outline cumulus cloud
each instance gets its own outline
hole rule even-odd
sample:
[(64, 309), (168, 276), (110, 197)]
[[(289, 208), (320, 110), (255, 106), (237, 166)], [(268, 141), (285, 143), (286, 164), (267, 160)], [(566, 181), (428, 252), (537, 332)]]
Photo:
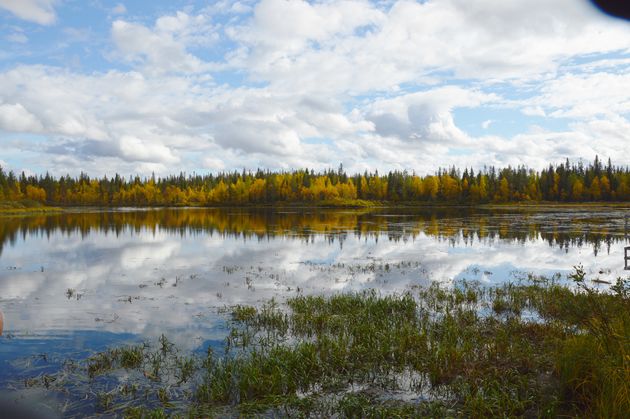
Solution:
[(383, 136), (392, 136), (409, 141), (449, 143), (454, 146), (468, 142), (470, 137), (455, 125), (451, 111), (456, 107), (474, 107), (498, 99), (494, 96), (453, 86), (448, 86), (418, 93), (412, 93), (398, 96), (393, 99), (375, 101), (370, 107), (367, 118), (374, 123), (376, 132)]
[(246, 25), (231, 31), (234, 37), (266, 49), (273, 49), (287, 53), (300, 51), (309, 42), (315, 42), (326, 45), (339, 36), (351, 34), (358, 28), (378, 22), (384, 17), (380, 11), (368, 3), (361, 1), (343, 1), (335, 3), (311, 3), (301, 0), (286, 1), (282, 0), (263, 0), (256, 6), (252, 20)]
[(204, 70), (204, 63), (199, 59), (186, 51), (186, 46), (173, 35), (178, 27), (168, 26), (174, 22), (165, 23), (162, 28), (152, 30), (142, 25), (128, 22), (121, 20), (116, 20), (112, 26), (112, 37), (122, 58), (130, 63), (140, 65), (147, 73), (180, 72), (188, 72), (197, 73)]
[(17, 103), (18, 104), (0, 104), (0, 128), (10, 131), (27, 132), (37, 132), (42, 130), (42, 125), (38, 119), (24, 108), (21, 104)]
[(0, 8), (7, 10), (16, 16), (22, 19), (44, 25), (49, 25), (55, 22), (56, 16), (54, 7), (58, 1), (56, 0), (0, 0)]
[(153, 162), (162, 163), (176, 163), (180, 160), (173, 154), (171, 149), (161, 144), (152, 143), (133, 136), (124, 136), (119, 139), (119, 145), (122, 157), (127, 159)]

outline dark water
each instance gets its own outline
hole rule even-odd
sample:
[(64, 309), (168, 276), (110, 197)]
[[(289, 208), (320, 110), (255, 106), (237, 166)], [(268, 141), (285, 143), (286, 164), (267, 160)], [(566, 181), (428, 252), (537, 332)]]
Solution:
[(220, 346), (226, 332), (225, 319), (217, 309), (234, 304), (257, 304), (272, 297), (281, 299), (300, 293), (331, 293), (376, 288), (385, 293), (398, 292), (434, 281), (445, 283), (464, 278), (490, 284), (520, 280), (530, 275), (565, 276), (580, 262), (589, 274), (608, 281), (627, 274), (623, 269), (623, 248), (626, 242), (622, 209), (528, 211), (524, 212), (452, 209), (413, 211), (286, 210), (276, 211), (225, 209), (181, 209), (133, 211), (81, 212), (32, 217), (0, 218), (0, 309), (4, 314), (4, 330), (0, 340), (0, 390), (6, 394), (38, 393), (24, 388), (24, 378), (53, 371), (70, 358), (79, 359), (118, 343), (155, 339), (163, 334), (185, 350), (199, 351), (210, 345)]

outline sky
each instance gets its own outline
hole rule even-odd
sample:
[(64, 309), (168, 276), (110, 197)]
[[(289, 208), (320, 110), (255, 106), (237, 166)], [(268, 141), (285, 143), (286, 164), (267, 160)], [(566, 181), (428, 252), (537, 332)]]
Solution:
[(601, 15), (587, 0), (523, 0), (333, 1), (272, 0), (253, 1), (135, 0), (0, 0), (0, 166), (32, 174), (75, 175), (83, 171), (91, 175), (199, 173), (262, 168), (274, 170), (344, 168), (350, 172), (404, 170), (426, 175), (441, 167), (526, 166), (537, 169), (566, 160), (591, 162), (596, 155), (619, 165), (630, 165), (630, 22)]

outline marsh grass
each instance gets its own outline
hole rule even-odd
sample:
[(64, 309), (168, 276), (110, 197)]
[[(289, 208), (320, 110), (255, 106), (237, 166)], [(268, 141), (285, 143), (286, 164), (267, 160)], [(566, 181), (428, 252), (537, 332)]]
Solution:
[[(130, 370), (133, 381), (117, 388), (107, 387), (96, 393), (95, 407), (101, 411), (123, 413), (130, 417), (163, 417), (174, 414), (196, 417), (218, 416), (405, 417), (554, 417), (559, 416), (624, 417), (630, 409), (630, 280), (620, 280), (605, 293), (589, 286), (582, 267), (576, 267), (571, 288), (543, 278), (491, 288), (463, 281), (447, 288), (436, 284), (397, 295), (382, 295), (375, 290), (328, 296), (295, 296), (282, 305), (273, 299), (258, 307), (237, 306), (226, 309), (230, 325), (223, 355), (218, 356), (211, 350), (204, 356), (183, 356), (164, 335), (154, 344), (119, 348), (96, 354), (87, 361), (85, 371), (93, 383), (121, 369)], [(63, 379), (46, 378), (46, 387), (63, 387)], [(42, 379), (28, 383), (36, 386)]]
[(8, 201), (0, 202), (0, 216), (8, 216), (27, 215), (43, 213), (58, 212), (64, 211), (62, 208), (46, 206), (39, 202), (28, 199), (23, 199), (18, 201)]

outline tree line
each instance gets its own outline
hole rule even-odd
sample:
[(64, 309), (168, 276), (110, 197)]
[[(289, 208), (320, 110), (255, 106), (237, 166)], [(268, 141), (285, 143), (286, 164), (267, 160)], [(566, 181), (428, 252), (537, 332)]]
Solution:
[(58, 206), (167, 206), (196, 205), (201, 206), (224, 205), (265, 204), (284, 202), (324, 203), (338, 201), (350, 202), (356, 200), (399, 202), (478, 204), (530, 201), (575, 202), (598, 201), (630, 201), (630, 171), (627, 167), (613, 166), (610, 160), (604, 165), (597, 156), (592, 164), (566, 162), (537, 171), (522, 166), (502, 168), (488, 167), (476, 172), (466, 167), (462, 172), (459, 168), (441, 169), (431, 175), (421, 176), (405, 171), (393, 171), (380, 175), (378, 171), (348, 175), (341, 166), (336, 170), (317, 172), (306, 169), (285, 172), (257, 171), (227, 172), (215, 174), (181, 174), (164, 177), (123, 177), (117, 174), (112, 177), (95, 178), (83, 173), (77, 177), (63, 176), (15, 174), (0, 167), (0, 202), (27, 200)]

